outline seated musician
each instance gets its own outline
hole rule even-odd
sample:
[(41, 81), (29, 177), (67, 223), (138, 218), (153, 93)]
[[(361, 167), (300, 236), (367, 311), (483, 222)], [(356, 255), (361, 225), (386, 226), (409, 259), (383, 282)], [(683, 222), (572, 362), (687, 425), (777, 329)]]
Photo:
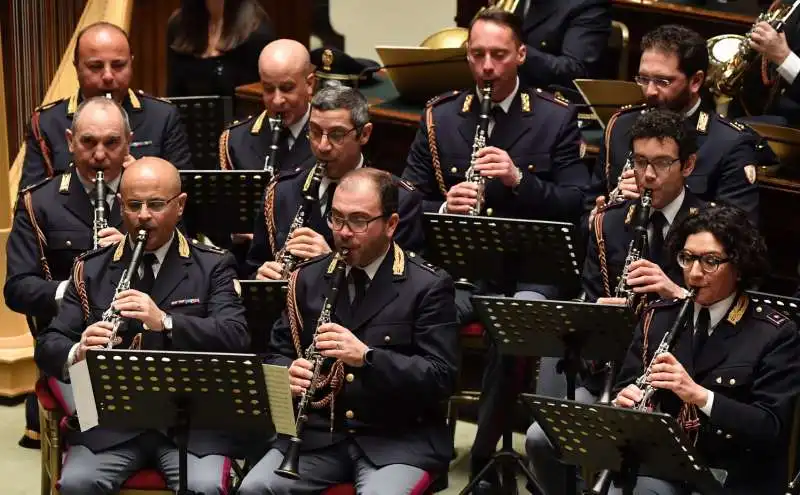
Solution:
[[(642, 391), (634, 383), (655, 356), (649, 382), (657, 391), (653, 398), (659, 410), (678, 417), (700, 420), (684, 422), (684, 427), (707, 465), (728, 472), (723, 493), (735, 495), (753, 494), (776, 495), (786, 492), (788, 450), (794, 402), (800, 390), (800, 341), (795, 323), (768, 306), (754, 303), (745, 292), (767, 269), (766, 248), (756, 229), (741, 210), (726, 206), (708, 208), (678, 224), (669, 242), (669, 252), (683, 268), (684, 284), (697, 290), (691, 324), (679, 338), (673, 351), (653, 356), (664, 334), (674, 321), (681, 305), (681, 299), (664, 299), (649, 306), (635, 333), (617, 380), (619, 392), (613, 403), (619, 407), (633, 408), (642, 397)], [(687, 494), (692, 490), (680, 484), (640, 476), (635, 494)], [(616, 488), (609, 493), (622, 493)]]
[[(800, 123), (800, 81), (797, 76), (800, 72), (800, 58), (797, 53), (800, 49), (800, 37), (797, 33), (797, 14), (791, 16), (785, 30), (778, 32), (769, 23), (762, 21), (757, 23), (750, 34), (750, 46), (776, 67), (779, 79), (775, 83), (781, 86), (782, 90), (778, 92), (777, 88), (762, 88), (773, 94), (779, 95), (777, 101), (773, 102), (773, 106), (767, 109), (766, 113), (773, 113), (786, 118), (790, 126), (797, 127)], [(794, 3), (786, 0), (787, 4)]]
[[(272, 168), (274, 175), (280, 170), (292, 170), (297, 166), (310, 167), (314, 160), (307, 137), (310, 111), (310, 102), (315, 84), (315, 77), (306, 47), (294, 40), (279, 39), (264, 47), (258, 59), (258, 70), (262, 85), (265, 110), (258, 115), (235, 123), (227, 128), (220, 137), (220, 167), (224, 170), (264, 170), (266, 166)], [(273, 141), (273, 132), (278, 114), (281, 116), (281, 130), (275, 163), (266, 163)]]
[[(364, 96), (356, 90), (345, 86), (336, 86), (320, 89), (311, 102), (311, 113), (308, 128), (308, 139), (317, 164), (309, 170), (299, 166), (282, 172), (268, 187), (264, 207), (259, 209), (254, 228), (253, 242), (247, 257), (248, 267), (257, 279), (282, 279), (283, 264), (276, 256), (282, 249), (303, 260), (331, 252), (333, 244), (332, 231), (324, 219), (329, 212), (334, 193), (342, 176), (352, 170), (370, 166), (364, 159), (362, 150), (370, 138), (373, 127), (369, 120), (368, 104)], [(400, 189), (399, 215), (400, 220), (394, 240), (405, 249), (417, 251), (422, 248), (423, 240), (420, 199), (411, 184), (396, 178)], [(307, 219), (302, 225), (290, 232), (291, 227), (301, 206)], [(312, 197), (310, 211), (306, 211), (305, 197)], [(314, 179), (314, 174), (322, 174), (319, 181)]]
[[(159, 158), (147, 157), (134, 162), (126, 169), (120, 187), (123, 222), (128, 233), (144, 229), (148, 234), (143, 256), (130, 289), (115, 294), (115, 289), (132, 256), (134, 238), (129, 234), (122, 242), (88, 252), (78, 258), (59, 313), (46, 330), (37, 337), (34, 360), (46, 374), (69, 381), (69, 366), (83, 359), (90, 350), (105, 347), (112, 336), (112, 324), (102, 320), (102, 312), (110, 307), (119, 310), (124, 321), (120, 331), (120, 349), (138, 341), (143, 349), (152, 349), (223, 352), (245, 352), (249, 344), (243, 306), (234, 286), (235, 271), (233, 257), (224, 251), (187, 240), (176, 227), (186, 200), (177, 171), (171, 164)], [(172, 439), (159, 431), (113, 430), (99, 426), (85, 432), (69, 431), (67, 439), (69, 450), (59, 483), (61, 495), (116, 494), (125, 480), (136, 471), (152, 465), (161, 470), (171, 490), (178, 489), (178, 453)], [(221, 494), (228, 474), (225, 456), (231, 448), (222, 434), (194, 431), (189, 436), (188, 482), (190, 490), (205, 494)]]
[(154, 156), (162, 157), (182, 169), (191, 169), (191, 159), (187, 136), (176, 107), (166, 101), (129, 89), (132, 73), (132, 62), (133, 58), (127, 33), (116, 25), (105, 22), (99, 22), (86, 27), (77, 34), (73, 61), (77, 74), (79, 90), (70, 97), (40, 106), (33, 114), (27, 134), (25, 154), (20, 187), (29, 186), (68, 169), (71, 161), (70, 151), (63, 134), (69, 129), (79, 103), (85, 99), (108, 95), (123, 106), (129, 116), (131, 129), (134, 135), (129, 145), (131, 157)]
[[(549, 93), (522, 86), (518, 73), (526, 58), (527, 47), (522, 43), (520, 19), (514, 14), (491, 8), (480, 12), (470, 26), (466, 55), (477, 87), (461, 92), (451, 92), (429, 101), (409, 154), (404, 176), (423, 193), (425, 211), (465, 215), (473, 208), (488, 216), (576, 222), (581, 213), (583, 197), (581, 190), (589, 181), (587, 168), (580, 160), (581, 139), (577, 123), (577, 110), (566, 101)], [(502, 375), (515, 367), (512, 359), (501, 359), (498, 349), (493, 346), (489, 351), (482, 389), (478, 432), (472, 450), (472, 474), (476, 475), (489, 460), (503, 431), (506, 397), (517, 392), (505, 385), (515, 381)], [(487, 181), (484, 189), (465, 177), (470, 166), (482, 98), (480, 91), (488, 81), (492, 86), (491, 97), (492, 107), (486, 144), (475, 156), (474, 170)], [(562, 395), (565, 383), (562, 377), (555, 377), (554, 361), (541, 366), (540, 382), (543, 392), (555, 384), (556, 390), (543, 393)], [(557, 296), (557, 287), (526, 284), (517, 284), (517, 297), (532, 299)], [(475, 319), (468, 290), (456, 290), (460, 322)], [(479, 193), (484, 197), (483, 207), (477, 207)], [(480, 288), (486, 292), (497, 292), (499, 288)]]
[[(21, 191), (6, 249), (7, 263), (4, 297), (8, 308), (26, 315), (31, 332), (35, 336), (46, 327), (56, 314), (68, 282), (73, 261), (80, 254), (93, 248), (95, 203), (97, 199), (95, 180), (98, 170), (103, 170), (106, 183), (104, 205), (107, 227), (96, 231), (101, 246), (119, 242), (122, 238), (120, 212), (115, 196), (131, 137), (127, 115), (118, 103), (101, 97), (95, 97), (83, 101), (76, 111), (67, 135), (67, 144), (74, 159), (73, 167), (52, 178), (45, 179)], [(35, 394), (30, 394), (26, 401), (26, 433), (20, 441), (21, 446), (39, 447), (39, 426), (38, 403)]]
[[(694, 171), (696, 146), (693, 129), (685, 126), (682, 116), (668, 110), (655, 110), (639, 116), (630, 131), (635, 175), (640, 192), (648, 189), (652, 191), (652, 203), (646, 231), (648, 250), (628, 266), (628, 275), (622, 287), (638, 295), (631, 300), (634, 311), (638, 311), (651, 299), (683, 297), (681, 269), (675, 260), (663, 254), (664, 240), (683, 219), (695, 213), (706, 204), (685, 188), (685, 179)], [(595, 216), (590, 234), (582, 277), (582, 284), (587, 301), (608, 304), (628, 304), (626, 298), (616, 296), (632, 242), (635, 238), (640, 200), (627, 200), (607, 207)], [(537, 422), (529, 428), (526, 438), (526, 449), (537, 480), (548, 494), (561, 493), (566, 472)], [(605, 369), (594, 369), (581, 380), (581, 385), (576, 391), (576, 400), (586, 403), (593, 403), (603, 390)]]
[(640, 114), (652, 108), (666, 108), (685, 115), (687, 123), (696, 130), (698, 151), (694, 171), (687, 179), (687, 186), (694, 194), (705, 201), (723, 201), (745, 210), (752, 221), (758, 222), (758, 189), (755, 183), (757, 166), (776, 163), (777, 159), (768, 147), (759, 147), (760, 137), (752, 131), (740, 124), (725, 119), (703, 104), (701, 94), (709, 64), (709, 60), (705, 40), (697, 33), (683, 26), (667, 25), (657, 28), (644, 36), (641, 43), (642, 54), (636, 82), (642, 87), (647, 103), (621, 110), (611, 118), (606, 128), (597, 162), (594, 167), (588, 199), (597, 198), (598, 204), (604, 204), (606, 200), (604, 196), (618, 186), (624, 199), (635, 199), (639, 197), (633, 170), (623, 171), (630, 148), (630, 129)]
[[(343, 273), (337, 272), (331, 253), (308, 260), (293, 274), (289, 297), (297, 300), (296, 313), (285, 313), (273, 328), (269, 345), (274, 354), (269, 361), (289, 367), (292, 394), (297, 397), (310, 386), (312, 364), (301, 356), (313, 342), (321, 355), (329, 361), (322, 371), (334, 374), (335, 389), (323, 389), (313, 400), (307, 425), (302, 433), (298, 480), (290, 480), (275, 474), (288, 444), (283, 438), (248, 472), (238, 492), (242, 495), (319, 493), (332, 484), (354, 481), (360, 494), (395, 494), (422, 493), (430, 479), (425, 473), (440, 473), (447, 469), (453, 451), (441, 406), (453, 389), (456, 373), (457, 332), (452, 280), (447, 274), (400, 247), (392, 240), (399, 224), (397, 184), (387, 172), (366, 168), (347, 173), (337, 188), (328, 219), (333, 229), (336, 250), (348, 249)], [(337, 284), (339, 295), (329, 323), (316, 327), (325, 298), (330, 295), (333, 284)]]

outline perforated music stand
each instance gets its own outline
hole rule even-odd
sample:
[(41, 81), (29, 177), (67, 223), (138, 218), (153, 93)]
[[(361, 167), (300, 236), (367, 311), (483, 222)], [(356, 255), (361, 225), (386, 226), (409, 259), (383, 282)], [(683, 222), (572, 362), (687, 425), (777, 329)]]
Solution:
[[(628, 348), (637, 318), (627, 307), (567, 301), (523, 300), (503, 297), (473, 296), (472, 301), (481, 322), (494, 340), (502, 354), (520, 356), (563, 356), (558, 369), (566, 375), (568, 400), (574, 400), (577, 374), (580, 370), (583, 358), (604, 361), (616, 360)], [(537, 486), (521, 457), (513, 449), (509, 424), (503, 434), (503, 447), (465, 489), (462, 493), (466, 493), (494, 463), (507, 464), (513, 462), (520, 468), (533, 485)], [(576, 476), (572, 473), (567, 476), (567, 480), (574, 480)], [(504, 480), (504, 486), (510, 486), (510, 480)]]
[(278, 281), (264, 280), (244, 280), (240, 282), (248, 326), (251, 336), (251, 352), (262, 354), (267, 353), (267, 346), (273, 325), (280, 317), (286, 305), (287, 287), (287, 282), (282, 280)]
[(233, 104), (231, 96), (214, 96), (171, 97), (170, 101), (177, 106), (186, 130), (194, 167), (198, 169), (209, 170), (219, 169), (219, 138), (227, 123), (233, 120)]
[(188, 495), (187, 476), (188, 437), (190, 428), (223, 431), (235, 430), (272, 437), (275, 433), (268, 404), (268, 395), (261, 360), (258, 356), (246, 354), (198, 353), (167, 351), (89, 350), (86, 359), (100, 426), (117, 429), (162, 429), (173, 428), (179, 453), (179, 495)]
[(252, 232), (257, 212), (261, 207), (266, 186), (270, 179), (269, 174), (255, 170), (232, 171), (214, 170), (188, 170), (180, 172), (183, 190), (188, 196), (184, 216), (184, 220), (189, 235), (195, 237), (199, 234), (204, 234), (221, 246), (227, 246), (232, 233)]
[(516, 282), (530, 282), (558, 286), (564, 293), (577, 292), (580, 285), (580, 261), (582, 248), (575, 226), (571, 223), (446, 214), (424, 213), (424, 228), (427, 244), (426, 257), (430, 262), (443, 268), (455, 278), (462, 278), (473, 281), (482, 280), (495, 282), (506, 294), (513, 293)]
[(746, 292), (753, 302), (767, 305), (780, 312), (800, 325), (800, 299), (774, 294), (755, 291)]
[(704, 463), (678, 423), (673, 417), (662, 413), (651, 413), (596, 404), (591, 405), (530, 394), (522, 394), (522, 398), (531, 409), (538, 422), (557, 451), (562, 461), (571, 465), (585, 465), (594, 468), (606, 468), (621, 474), (624, 495), (632, 494), (639, 474), (666, 480), (687, 483), (696, 491), (709, 495), (723, 493), (723, 488)]

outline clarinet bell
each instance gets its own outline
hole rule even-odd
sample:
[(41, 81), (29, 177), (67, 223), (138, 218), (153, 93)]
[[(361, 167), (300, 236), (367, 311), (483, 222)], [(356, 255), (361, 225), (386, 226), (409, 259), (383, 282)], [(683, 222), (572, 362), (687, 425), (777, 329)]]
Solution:
[(281, 465), (273, 472), (276, 474), (284, 478), (296, 480), (300, 478), (299, 471), (299, 457), (302, 440), (297, 437), (292, 437)]

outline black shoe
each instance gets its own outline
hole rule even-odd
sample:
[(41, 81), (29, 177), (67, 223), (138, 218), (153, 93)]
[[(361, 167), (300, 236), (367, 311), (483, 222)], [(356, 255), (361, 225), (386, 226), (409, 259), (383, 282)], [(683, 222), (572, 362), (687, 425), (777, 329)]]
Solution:
[(41, 445), (40, 444), (40, 440), (32, 438), (27, 435), (23, 435), (17, 444), (21, 447), (31, 449), (40, 449)]

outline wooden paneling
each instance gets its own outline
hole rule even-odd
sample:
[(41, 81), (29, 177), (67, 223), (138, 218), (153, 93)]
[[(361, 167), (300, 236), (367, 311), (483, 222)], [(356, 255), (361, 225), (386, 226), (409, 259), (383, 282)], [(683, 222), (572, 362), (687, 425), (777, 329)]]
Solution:
[(259, 0), (271, 18), (279, 38), (287, 38), (297, 40), (308, 46), (310, 40), (312, 21), (312, 0)]
[(166, 62), (167, 58), (166, 41), (167, 22), (170, 16), (180, 5), (180, 0), (139, 0), (134, 2), (134, 7), (130, 30), (130, 34), (132, 49), (134, 55), (132, 88), (139, 89), (154, 95), (164, 95), (166, 91)]

